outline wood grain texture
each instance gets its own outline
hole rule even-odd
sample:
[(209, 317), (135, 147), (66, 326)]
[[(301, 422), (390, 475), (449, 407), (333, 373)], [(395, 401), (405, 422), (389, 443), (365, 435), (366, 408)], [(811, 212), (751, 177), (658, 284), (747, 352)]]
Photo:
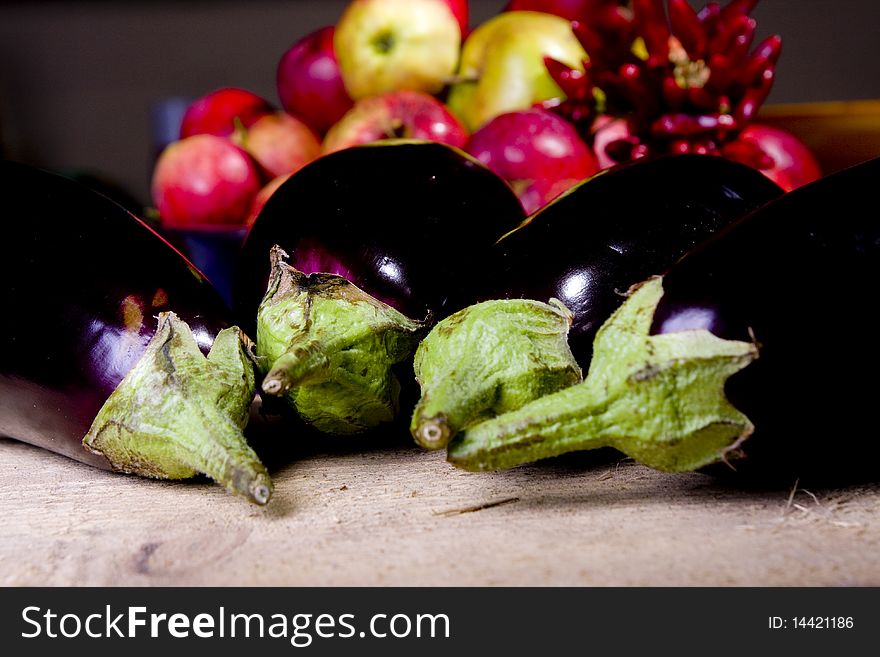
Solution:
[(15, 441), (0, 440), (0, 585), (477, 585), (880, 585), (880, 486), (868, 486), (832, 491), (743, 491), (724, 487), (704, 475), (664, 475), (628, 462), (574, 457), (493, 474), (472, 474), (455, 470), (439, 455), (400, 445), (374, 447), (351, 441), (326, 449), (303, 449), (274, 471), (276, 494), (266, 509), (254, 508), (207, 481), (177, 483), (157, 482), (103, 472)]

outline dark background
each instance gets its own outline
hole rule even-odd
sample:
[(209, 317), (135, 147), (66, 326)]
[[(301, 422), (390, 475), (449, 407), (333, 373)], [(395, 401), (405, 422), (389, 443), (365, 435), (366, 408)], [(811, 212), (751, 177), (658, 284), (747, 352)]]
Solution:
[[(242, 86), (277, 102), (274, 78), (278, 58), (291, 44), (311, 30), (336, 22), (347, 0), (259, 0), (83, 2), (37, 1), (24, 3), (0, 2), (0, 144), (6, 157), (54, 169), (84, 168), (109, 176), (146, 202), (151, 164), (151, 111), (157, 100), (170, 97), (192, 98), (222, 86)], [(762, 36), (776, 31), (784, 36), (784, 49), (771, 102), (781, 103), (880, 97), (880, 59), (877, 41), (880, 36), (880, 2), (876, 0), (762, 0), (755, 12)], [(471, 0), (472, 25), (485, 20), (506, 4), (506, 0)]]

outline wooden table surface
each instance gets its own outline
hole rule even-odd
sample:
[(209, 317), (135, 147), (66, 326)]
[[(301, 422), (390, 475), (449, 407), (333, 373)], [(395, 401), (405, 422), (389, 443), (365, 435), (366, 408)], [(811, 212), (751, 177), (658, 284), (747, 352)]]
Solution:
[(842, 489), (747, 491), (726, 487), (701, 474), (666, 475), (626, 461), (575, 456), (500, 473), (475, 474), (458, 471), (445, 462), (442, 453), (427, 453), (402, 443), (377, 446), (351, 440), (301, 446), (273, 471), (276, 495), (266, 508), (256, 508), (207, 481), (168, 483), (103, 472), (12, 440), (0, 440), (0, 585), (490, 585), (880, 585), (880, 485)]

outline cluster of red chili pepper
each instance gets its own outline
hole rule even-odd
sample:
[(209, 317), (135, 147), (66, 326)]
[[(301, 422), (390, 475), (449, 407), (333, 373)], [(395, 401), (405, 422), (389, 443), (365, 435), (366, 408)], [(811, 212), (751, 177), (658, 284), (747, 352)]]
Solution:
[(724, 7), (713, 1), (697, 12), (684, 0), (668, 0), (665, 10), (663, 0), (633, 0), (623, 4), (617, 0), (593, 0), (573, 28), (590, 58), (580, 72), (548, 57), (547, 68), (568, 98), (552, 108), (575, 124), (588, 137), (598, 116), (625, 117), (630, 135), (611, 144), (606, 151), (615, 160), (624, 161), (653, 153), (719, 153), (753, 118), (771, 90), (782, 39), (774, 34), (751, 51), (757, 24), (750, 14), (759, 0), (733, 0)]

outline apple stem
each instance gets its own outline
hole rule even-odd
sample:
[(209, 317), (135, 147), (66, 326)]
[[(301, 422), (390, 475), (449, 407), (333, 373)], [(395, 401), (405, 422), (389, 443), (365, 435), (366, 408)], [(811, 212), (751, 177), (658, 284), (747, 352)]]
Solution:
[(481, 80), (479, 76), (475, 74), (465, 75), (459, 74), (455, 74), (444, 79), (444, 85), (452, 85), (462, 83), (475, 83)]

